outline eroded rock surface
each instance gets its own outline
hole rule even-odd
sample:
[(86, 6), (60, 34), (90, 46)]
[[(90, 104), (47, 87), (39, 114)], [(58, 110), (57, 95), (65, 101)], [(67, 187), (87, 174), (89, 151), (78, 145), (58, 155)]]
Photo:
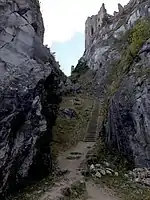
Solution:
[[(110, 102), (108, 113), (108, 122), (106, 126), (107, 131), (106, 132), (107, 137), (106, 141), (111, 145), (116, 148), (125, 155), (127, 155), (130, 160), (135, 162), (136, 166), (141, 167), (150, 167), (150, 92), (149, 94), (150, 88), (150, 77), (145, 75), (138, 79), (137, 78), (138, 69), (140, 71), (139, 67), (136, 65), (132, 73), (125, 78), (120, 88), (113, 97)], [(144, 64), (142, 59), (140, 67), (144, 68)], [(146, 59), (147, 65), (150, 61), (149, 58)]]
[(43, 44), (44, 27), (42, 17), (38, 0), (0, 0), (0, 198), (6, 197), (8, 193), (19, 187), (23, 186), (30, 182), (41, 178), (48, 174), (51, 170), (51, 164), (50, 143), (52, 135), (52, 126), (54, 125), (60, 100), (59, 79), (59, 67), (49, 50)]

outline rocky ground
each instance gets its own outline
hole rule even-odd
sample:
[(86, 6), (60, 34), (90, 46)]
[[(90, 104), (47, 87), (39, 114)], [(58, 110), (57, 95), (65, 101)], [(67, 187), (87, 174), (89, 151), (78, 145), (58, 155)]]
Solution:
[[(62, 176), (55, 176), (54, 179), (44, 180), (39, 185), (38, 190), (37, 188), (33, 186), (32, 190), (28, 191), (21, 192), (19, 196), (12, 198), (17, 200), (21, 199), (28, 200), (34, 199), (43, 200), (49, 199), (53, 200), (60, 199), (77, 199), (75, 198), (88, 199), (90, 200), (95, 199), (96, 195), (97, 196), (97, 200), (100, 196), (104, 199), (118, 199), (113, 197), (107, 193), (101, 187), (101, 191), (96, 185), (90, 181), (86, 182), (85, 179), (85, 175), (84, 177), (83, 171), (85, 164), (86, 157), (88, 153), (94, 146), (96, 142), (94, 136), (93, 139), (93, 143), (92, 141), (88, 142), (87, 143), (85, 138), (89, 136), (88, 131), (90, 127), (90, 123), (89, 123), (87, 131), (84, 138), (75, 145), (75, 147), (71, 148), (60, 155), (57, 160), (58, 160), (58, 164), (60, 171), (60, 175)], [(97, 125), (98, 121), (98, 114), (97, 112), (97, 116), (93, 115), (95, 109), (94, 109), (97, 105), (95, 100), (93, 109), (91, 110), (91, 117), (90, 121), (94, 118), (96, 117), (95, 125)], [(97, 126), (94, 126), (95, 130), (95, 134), (96, 134)]]
[(140, 198), (144, 200), (148, 200), (150, 195), (149, 179), (149, 169), (136, 168), (134, 169), (130, 162), (125, 159), (115, 151), (111, 150), (111, 151), (108, 150), (104, 144), (103, 141), (100, 140), (94, 148), (94, 149), (89, 152), (87, 156), (86, 163), (87, 168), (83, 171), (84, 176), (86, 176), (88, 181), (92, 179), (96, 185), (104, 187), (108, 186), (107, 187), (113, 190), (113, 191), (120, 199), (127, 200), (137, 200), (139, 199), (139, 195), (140, 193)]
[[(97, 101), (92, 101), (94, 105), (90, 104), (90, 108), (88, 113), (89, 117), (89, 121), (84, 128), (84, 134), (81, 134), (76, 142), (72, 143), (72, 140), (64, 135), (67, 141), (67, 146), (65, 142), (62, 146), (57, 142), (53, 148), (59, 148), (62, 150), (57, 152), (57, 161), (54, 169), (54, 173), (39, 183), (31, 185), (15, 197), (11, 197), (8, 199), (21, 200), (56, 200), (60, 199), (67, 200), (100, 200), (98, 199), (107, 200), (139, 200), (139, 193), (141, 196), (142, 200), (149, 200), (150, 190), (148, 186), (149, 174), (148, 169), (133, 169), (127, 161), (114, 152), (109, 152), (100, 138), (98, 140), (98, 134), (97, 130), (100, 125), (101, 105), (99, 105), (99, 112), (95, 113), (95, 108), (97, 108)], [(60, 116), (69, 121), (76, 119), (76, 117), (80, 118), (78, 113), (75, 109), (74, 105), (81, 107), (86, 98), (82, 99), (80, 95), (75, 97), (65, 97), (65, 101), (62, 102), (60, 110)], [(58, 133), (57, 138), (60, 138)], [(75, 134), (75, 131), (72, 136)], [(66, 109), (68, 105), (68, 109)]]

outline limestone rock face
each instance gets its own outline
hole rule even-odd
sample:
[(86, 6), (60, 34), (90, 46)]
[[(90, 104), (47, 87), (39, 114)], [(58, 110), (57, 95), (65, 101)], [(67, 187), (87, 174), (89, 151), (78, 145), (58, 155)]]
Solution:
[(50, 143), (52, 135), (52, 126), (54, 125), (60, 100), (59, 79), (59, 70), (58, 65), (48, 49), (43, 45), (44, 26), (38, 0), (0, 0), (0, 199), (7, 196), (8, 193), (20, 187), (24, 186), (33, 180), (41, 179), (51, 171), (51, 164)]
[[(150, 20), (150, 2), (147, 0), (143, 1), (131, 0), (124, 8), (119, 5), (119, 12), (109, 18), (109, 21), (102, 27), (98, 30), (95, 31), (94, 35), (85, 51), (83, 57), (80, 59), (85, 61), (90, 69), (93, 71), (94, 76), (91, 81), (91, 93), (98, 97), (103, 104), (107, 104), (108, 112), (104, 120), (104, 129), (103, 131), (106, 143), (111, 148), (115, 148), (129, 159), (137, 167), (150, 167), (150, 91), (150, 58), (149, 41), (150, 35), (147, 35), (139, 47), (138, 40), (136, 40), (137, 44), (134, 44), (136, 55), (130, 55), (132, 49), (130, 45), (129, 38), (130, 31), (136, 26), (137, 22), (145, 19)], [(132, 62), (126, 62), (128, 56), (132, 58)], [(128, 55), (124, 48), (128, 49)], [(137, 36), (135, 32), (133, 39)], [(116, 67), (120, 65), (120, 69)], [(140, 26), (137, 30), (140, 30)]]
[[(125, 78), (120, 88), (113, 97), (110, 102), (106, 127), (106, 142), (112, 147), (114, 147), (127, 156), (130, 161), (135, 163), (137, 167), (150, 167), (150, 92), (149, 94), (150, 88), (150, 77), (143, 76), (137, 80), (136, 74), (139, 70), (139, 66), (135, 66), (134, 73)], [(147, 64), (150, 64), (150, 60), (148, 57)], [(141, 60), (142, 67), (144, 67), (142, 61)]]

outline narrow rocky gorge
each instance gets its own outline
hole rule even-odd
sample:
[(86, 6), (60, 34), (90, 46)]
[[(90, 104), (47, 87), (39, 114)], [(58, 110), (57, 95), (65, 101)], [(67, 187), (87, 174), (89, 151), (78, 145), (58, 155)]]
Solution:
[[(138, 200), (140, 192), (142, 200), (149, 200), (150, 188), (150, 95), (150, 0), (130, 0), (126, 6), (118, 5), (118, 11), (112, 15), (108, 14), (104, 3), (97, 15), (90, 16), (85, 23), (85, 52), (72, 72), (70, 78), (64, 75), (49, 48), (43, 45), (44, 33), (44, 24), (38, 0), (0, 0), (0, 199), (5, 199), (10, 195), (29, 185), (39, 182), (40, 188), (30, 192), (22, 192), (9, 198), (23, 200), (36, 199), (40, 200), (77, 199), (111, 199)], [(103, 188), (103, 183), (110, 182), (114, 185), (121, 182), (121, 186), (116, 185), (123, 191), (126, 184), (127, 192), (120, 197), (119, 194)], [(52, 168), (54, 174), (59, 172), (52, 167), (56, 160), (62, 176), (53, 181)], [(130, 165), (130, 170), (125, 168), (126, 164)], [(45, 177), (50, 178), (50, 182), (45, 181)], [(131, 185), (135, 182), (143, 186)], [(121, 166), (117, 166), (118, 160), (122, 164)], [(134, 194), (133, 188), (139, 188)]]

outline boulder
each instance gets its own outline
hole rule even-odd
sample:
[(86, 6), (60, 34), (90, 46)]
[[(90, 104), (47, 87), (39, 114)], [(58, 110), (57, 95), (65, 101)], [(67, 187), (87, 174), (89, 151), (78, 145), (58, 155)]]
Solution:
[(95, 174), (95, 178), (96, 177), (100, 179), (102, 177), (100, 172), (98, 172)]

